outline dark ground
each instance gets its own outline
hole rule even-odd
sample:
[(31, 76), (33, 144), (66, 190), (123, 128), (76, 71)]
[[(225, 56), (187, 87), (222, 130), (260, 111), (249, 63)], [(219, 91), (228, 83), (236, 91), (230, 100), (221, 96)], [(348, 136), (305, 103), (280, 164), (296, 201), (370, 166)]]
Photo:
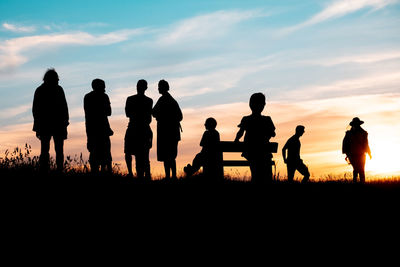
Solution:
[[(6, 175), (2, 172), (0, 185), (2, 232), (2, 240), (12, 252), (22, 251), (21, 246), (28, 247), (27, 251), (36, 251), (31, 257), (48, 260), (50, 255), (57, 255), (55, 262), (67, 262), (71, 255), (83, 255), (92, 259), (102, 259), (115, 248), (119, 256), (111, 258), (111, 263), (123, 256), (135, 257), (137, 250), (126, 251), (127, 246), (134, 244), (146, 251), (156, 251), (183, 259), (183, 255), (193, 255), (189, 262), (185, 261), (189, 266), (204, 259), (221, 258), (225, 264), (224, 254), (231, 260), (245, 253), (261, 255), (265, 260), (277, 251), (284, 252), (303, 251), (314, 258), (316, 251), (325, 251), (329, 256), (324, 260), (324, 264), (339, 256), (352, 254), (361, 243), (369, 247), (397, 242), (400, 183), (373, 183), (363, 185), (344, 182), (316, 182), (307, 184), (279, 182), (261, 186), (243, 182), (227, 181), (215, 183), (200, 176), (173, 182), (156, 181), (147, 183), (117, 175), (113, 176), (92, 176), (87, 174), (42, 176), (37, 174), (32, 176)], [(292, 259), (293, 254), (285, 254), (278, 259), (283, 262)], [(146, 259), (151, 261), (163, 254), (158, 254)], [(94, 248), (94, 254), (88, 254)], [(227, 249), (231, 253), (223, 254)], [(20, 253), (15, 259), (22, 257)]]

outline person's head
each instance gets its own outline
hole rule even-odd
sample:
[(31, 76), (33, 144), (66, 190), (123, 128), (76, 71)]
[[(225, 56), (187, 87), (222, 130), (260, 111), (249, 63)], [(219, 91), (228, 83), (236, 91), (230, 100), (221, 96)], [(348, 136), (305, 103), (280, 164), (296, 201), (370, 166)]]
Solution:
[(58, 84), (59, 78), (57, 73), (54, 68), (50, 68), (52, 69), (48, 69), (44, 75), (43, 80), (45, 83), (52, 84)]
[(211, 118), (207, 118), (205, 122), (205, 128), (208, 130), (213, 130), (215, 129), (217, 125), (217, 121), (214, 118), (210, 117)]
[(363, 124), (364, 122), (365, 121), (361, 121), (358, 117), (354, 117), (350, 123), (349, 125), (356, 128)]
[(158, 89), (160, 94), (163, 94), (169, 91), (169, 86), (168, 82), (164, 80), (160, 80), (158, 84)]
[(99, 92), (105, 92), (105, 82), (103, 80), (99, 79), (94, 79), (91, 84), (94, 91)]
[(295, 132), (296, 130), (296, 135), (300, 137), (301, 136), (303, 135), (305, 131), (305, 127), (303, 125), (299, 125), (297, 126)]
[(250, 108), (254, 114), (261, 114), (266, 104), (266, 99), (264, 94), (262, 93), (253, 93), (255, 94), (251, 95), (249, 103)]
[(137, 92), (140, 94), (144, 94), (145, 91), (148, 87), (147, 81), (143, 79), (142, 79), (138, 81), (137, 84)]

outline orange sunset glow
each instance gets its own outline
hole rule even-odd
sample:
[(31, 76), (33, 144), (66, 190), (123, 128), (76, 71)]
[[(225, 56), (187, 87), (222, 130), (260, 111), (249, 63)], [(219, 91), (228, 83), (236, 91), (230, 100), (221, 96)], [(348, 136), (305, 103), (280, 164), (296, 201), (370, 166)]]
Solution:
[[(32, 103), (35, 91), (43, 82), (43, 76), (47, 69), (54, 68), (59, 76), (59, 84), (64, 90), (69, 113), (68, 137), (64, 146), (64, 155), (83, 155), (84, 159), (89, 159), (83, 104), (85, 95), (92, 91), (91, 82), (95, 79), (105, 80), (105, 92), (110, 98), (112, 113), (108, 118), (114, 134), (111, 138), (111, 149), (113, 161), (123, 174), (127, 173), (124, 151), (124, 139), (129, 119), (125, 115), (125, 105), (128, 97), (135, 94), (138, 80), (143, 79), (149, 83), (145, 95), (153, 99), (153, 108), (159, 97), (158, 82), (164, 78), (170, 85), (170, 93), (179, 105), (183, 114), (181, 139), (176, 160), (178, 176), (184, 177), (183, 169), (201, 149), (200, 145), (206, 118), (213, 117), (217, 122), (217, 129), (222, 141), (234, 141), (242, 117), (250, 115), (249, 100), (251, 95), (261, 91), (266, 97), (266, 106), (261, 115), (270, 116), (276, 128), (276, 136), (270, 140), (278, 143), (278, 152), (274, 154), (277, 175), (283, 179), (288, 175), (281, 151), (287, 140), (294, 135), (297, 124), (305, 126), (305, 133), (300, 138), (301, 156), (314, 181), (352, 174), (352, 166), (348, 164), (342, 151), (342, 141), (352, 119), (357, 116), (363, 121), (362, 128), (367, 130), (372, 159), (367, 158), (365, 167), (367, 179), (399, 177), (400, 129), (400, 2), (391, 0), (363, 0), (279, 1), (187, 1), (183, 5), (166, 1), (118, 1), (114, 4), (101, 1), (88, 13), (79, 1), (62, 1), (45, 8), (26, 1), (20, 5), (8, 0), (0, 3), (2, 14), (0, 24), (0, 157), (4, 158), (4, 152), (28, 144), (32, 146), (32, 156), (40, 155), (40, 142), (33, 131)], [(163, 163), (157, 161), (157, 123), (154, 117), (150, 125), (154, 135), (150, 153), (151, 173), (156, 180), (163, 177)], [(225, 174), (245, 180), (251, 176), (249, 167), (225, 167)], [(240, 152), (226, 155), (230, 159), (241, 159)], [(54, 17), (59, 10), (69, 11)], [(50, 155), (55, 156), (52, 142)], [(295, 180), (302, 179), (297, 171)]]

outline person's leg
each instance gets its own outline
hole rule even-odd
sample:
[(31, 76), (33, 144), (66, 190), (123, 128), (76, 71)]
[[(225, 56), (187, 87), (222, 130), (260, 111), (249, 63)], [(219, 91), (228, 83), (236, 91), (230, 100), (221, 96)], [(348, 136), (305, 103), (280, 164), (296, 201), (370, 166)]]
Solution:
[(359, 173), (359, 171), (357, 159), (355, 156), (350, 156), (348, 157), (351, 165), (352, 165), (353, 169), (353, 182), (356, 183), (357, 181), (357, 177)]
[(97, 160), (95, 155), (96, 153), (97, 152), (93, 151), (91, 152), (90, 153), (89, 158), (89, 162), (92, 174), (93, 173), (98, 173), (99, 171), (99, 164)]
[(128, 171), (128, 175), (131, 176), (133, 176), (132, 167), (132, 156), (131, 154), (125, 153), (125, 160), (127, 167)]
[(256, 164), (253, 161), (249, 161), (250, 168), (251, 174), (251, 183), (256, 183), (257, 181), (257, 168)]
[(56, 160), (57, 170), (59, 171), (63, 171), (64, 167), (64, 156), (63, 151), (64, 143), (64, 139), (63, 137), (55, 136), (52, 138), (54, 139), (54, 143), (56, 155)]
[(143, 156), (144, 176), (147, 181), (151, 181), (150, 163), (149, 158), (149, 149), (145, 149), (144, 152)]
[(165, 178), (166, 179), (170, 179), (170, 164), (169, 160), (165, 160), (164, 162)]
[(135, 155), (136, 164), (136, 168), (137, 178), (142, 179), (144, 178), (144, 158), (143, 151), (138, 151)]
[(204, 167), (204, 154), (202, 154), (201, 152), (197, 154), (193, 160), (192, 165), (192, 172), (194, 173), (198, 171), (203, 165)]
[(176, 173), (176, 160), (174, 159), (172, 160), (171, 161), (171, 166), (172, 178), (175, 179), (177, 178)]
[[(105, 170), (108, 173), (112, 173), (112, 162), (111, 147), (111, 143), (110, 138), (108, 135), (106, 138), (105, 136), (105, 140), (104, 145), (105, 143), (103, 154), (103, 163), (102, 171), (104, 171)], [(105, 169), (103, 170), (103, 167)]]
[(293, 163), (288, 162), (287, 165), (287, 172), (288, 182), (293, 182), (294, 176), (296, 169)]
[(365, 154), (361, 156), (359, 162), (360, 166), (359, 164), (359, 171), (360, 181), (361, 183), (365, 183), (365, 166), (366, 158)]
[(308, 181), (309, 180), (310, 174), (307, 166), (301, 161), (301, 163), (300, 161), (297, 167), (297, 171), (298, 169), (299, 173), (303, 175), (302, 183), (304, 183)]
[(40, 171), (45, 172), (47, 172), (49, 169), (49, 160), (50, 156), (49, 154), (50, 146), (50, 142), (51, 136), (42, 136), (40, 137), (41, 145), (41, 151), (39, 161), (40, 167)]
[(250, 164), (250, 168), (252, 176), (252, 183), (257, 184), (259, 184), (267, 182), (270, 177), (268, 176), (266, 162), (255, 161), (251, 161)]

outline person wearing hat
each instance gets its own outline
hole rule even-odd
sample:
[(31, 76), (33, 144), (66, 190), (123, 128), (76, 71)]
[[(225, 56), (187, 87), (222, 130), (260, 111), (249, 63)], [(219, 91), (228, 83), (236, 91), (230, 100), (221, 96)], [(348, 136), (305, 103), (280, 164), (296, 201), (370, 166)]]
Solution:
[(365, 182), (365, 170), (366, 152), (372, 160), (372, 157), (370, 149), (368, 142), (368, 133), (360, 127), (364, 122), (357, 117), (355, 117), (350, 123), (351, 129), (347, 131), (343, 140), (342, 147), (342, 153), (346, 155), (346, 161), (348, 160), (353, 167), (353, 182), (357, 182), (357, 177), (359, 176), (361, 184)]

